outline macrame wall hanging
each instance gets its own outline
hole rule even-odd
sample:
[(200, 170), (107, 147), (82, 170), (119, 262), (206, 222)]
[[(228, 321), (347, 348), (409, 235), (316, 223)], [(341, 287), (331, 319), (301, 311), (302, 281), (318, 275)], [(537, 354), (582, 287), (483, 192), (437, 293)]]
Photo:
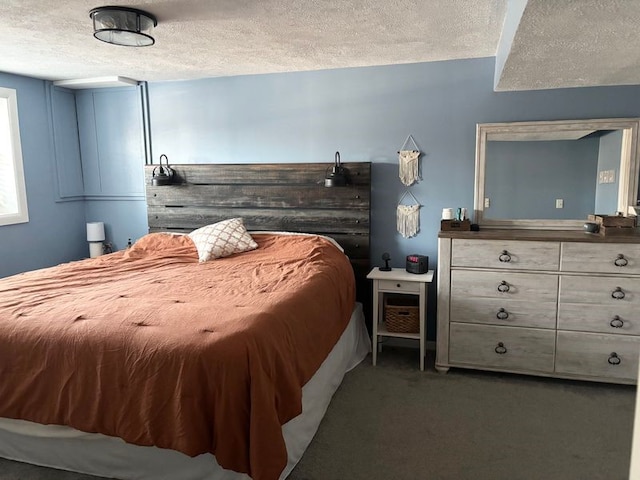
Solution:
[[(415, 236), (419, 231), (420, 227), (419, 223), (421, 206), (419, 202), (411, 192), (407, 190), (401, 197), (397, 207), (397, 231), (405, 238), (409, 238)], [(408, 195), (415, 201), (415, 204), (407, 205), (402, 204), (403, 199)]]
[[(416, 182), (419, 177), (419, 158), (420, 152), (412, 136), (409, 135), (398, 153), (399, 157), (399, 178), (404, 185), (409, 186)], [(413, 144), (414, 149), (408, 149), (409, 143)]]

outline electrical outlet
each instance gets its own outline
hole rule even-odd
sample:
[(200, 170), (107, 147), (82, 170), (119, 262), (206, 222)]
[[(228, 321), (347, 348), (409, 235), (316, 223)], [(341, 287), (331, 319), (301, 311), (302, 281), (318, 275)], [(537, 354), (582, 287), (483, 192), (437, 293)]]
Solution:
[(556, 199), (555, 204), (556, 208), (558, 209), (562, 209), (563, 207), (563, 199)]
[(606, 184), (615, 183), (615, 176), (616, 178), (615, 170), (604, 170), (599, 172), (598, 177), (598, 183), (601, 184)]
[[(599, 183), (608, 184), (615, 183), (615, 176), (616, 178), (615, 170), (604, 170), (599, 173)], [(600, 182), (600, 175), (602, 176), (602, 180)]]
[(485, 198), (484, 201), (484, 208), (489, 208), (490, 206), (490, 200), (489, 198)]

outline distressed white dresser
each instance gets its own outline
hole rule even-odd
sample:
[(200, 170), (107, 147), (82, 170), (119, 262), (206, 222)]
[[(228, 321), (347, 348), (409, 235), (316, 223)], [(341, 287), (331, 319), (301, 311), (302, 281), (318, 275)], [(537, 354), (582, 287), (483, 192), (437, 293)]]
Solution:
[(499, 371), (619, 383), (636, 383), (640, 350), (640, 235), (603, 236), (574, 231), (488, 230), (476, 232), (440, 232), (438, 243), (438, 310), (436, 368), (443, 373), (454, 367)]

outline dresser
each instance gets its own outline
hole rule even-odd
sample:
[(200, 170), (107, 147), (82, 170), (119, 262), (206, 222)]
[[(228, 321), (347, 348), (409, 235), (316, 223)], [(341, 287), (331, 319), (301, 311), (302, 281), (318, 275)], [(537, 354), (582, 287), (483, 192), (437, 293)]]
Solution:
[(475, 232), (440, 232), (438, 242), (438, 309), (436, 369), (444, 373), (451, 367), (488, 370), (617, 383), (636, 383), (640, 348), (640, 235), (603, 236), (575, 231), (489, 230)]

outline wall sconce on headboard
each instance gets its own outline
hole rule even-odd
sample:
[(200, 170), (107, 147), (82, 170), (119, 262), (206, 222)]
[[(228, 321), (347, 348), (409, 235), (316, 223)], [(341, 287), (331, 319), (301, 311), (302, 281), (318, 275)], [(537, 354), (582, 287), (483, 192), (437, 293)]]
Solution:
[[(153, 169), (152, 176), (152, 186), (161, 186), (170, 185), (173, 183), (175, 171), (169, 166), (168, 158), (165, 154), (161, 154), (159, 162), (159, 165)], [(162, 162), (163, 156), (166, 162), (166, 167), (162, 166)]]
[(339, 152), (335, 152), (335, 158), (333, 167), (330, 167), (332, 171), (327, 170), (324, 181), (324, 187), (335, 187), (346, 186), (348, 182), (347, 179), (347, 172), (345, 168), (341, 164), (340, 156)]

